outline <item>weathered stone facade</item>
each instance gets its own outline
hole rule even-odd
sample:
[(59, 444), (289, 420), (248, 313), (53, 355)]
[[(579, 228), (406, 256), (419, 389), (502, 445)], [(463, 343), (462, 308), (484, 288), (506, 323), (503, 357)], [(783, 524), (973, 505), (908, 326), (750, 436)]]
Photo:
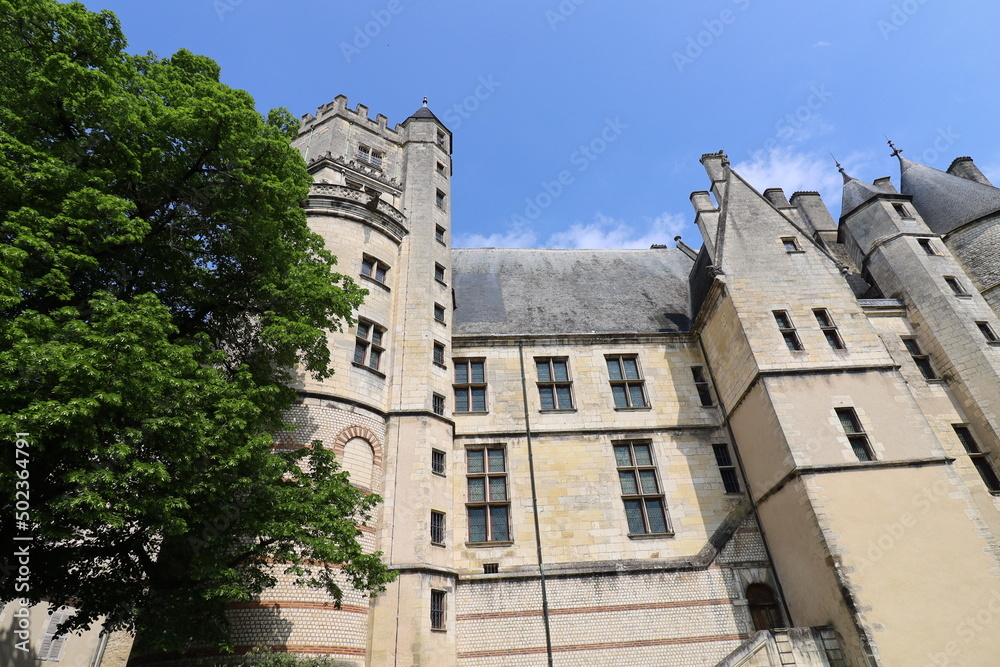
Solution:
[(260, 644), (289, 652), (331, 656), (351, 665), (494, 666), (989, 665), (1000, 655), (1000, 479), (1000, 347), (996, 281), (1000, 271), (1000, 195), (966, 157), (946, 174), (902, 159), (902, 193), (882, 178), (873, 185), (845, 176), (843, 216), (835, 222), (816, 193), (757, 192), (734, 172), (722, 153), (702, 156), (712, 190), (691, 195), (704, 246), (612, 251), (450, 249), (451, 134), (425, 106), (395, 129), (340, 97), (304, 119), (297, 145), (317, 181), (306, 206), (311, 224), (339, 259), (340, 267), (370, 290), (355, 327), (329, 335), (336, 375), (323, 383), (301, 377), (301, 401), (289, 416), (298, 429), (280, 436), (277, 447), (296, 447), (318, 439), (337, 453), (355, 484), (384, 497), (377, 525), (362, 532), (367, 549), (380, 550), (400, 578), (373, 601), (353, 594), (338, 611), (324, 596), (282, 583), (257, 602), (231, 609), (241, 651)]

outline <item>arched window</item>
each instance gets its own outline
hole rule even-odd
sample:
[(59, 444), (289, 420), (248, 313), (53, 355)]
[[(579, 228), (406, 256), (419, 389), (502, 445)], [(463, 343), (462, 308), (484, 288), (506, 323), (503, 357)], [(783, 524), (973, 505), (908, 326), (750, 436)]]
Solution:
[(746, 590), (746, 596), (750, 613), (755, 630), (768, 630), (781, 626), (781, 618), (775, 596), (771, 588), (765, 584), (755, 583), (749, 585)]
[(374, 466), (374, 452), (372, 447), (365, 439), (355, 437), (347, 441), (344, 446), (344, 453), (340, 462), (343, 470), (347, 471), (350, 475), (350, 481), (353, 486), (368, 490), (372, 489), (372, 482)]

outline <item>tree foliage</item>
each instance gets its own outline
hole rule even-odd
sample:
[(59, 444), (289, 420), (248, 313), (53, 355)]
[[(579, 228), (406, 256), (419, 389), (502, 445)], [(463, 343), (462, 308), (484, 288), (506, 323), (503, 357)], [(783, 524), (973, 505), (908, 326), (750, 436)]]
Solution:
[(15, 522), (15, 433), (26, 433), (30, 495), (30, 591), (19, 590), (8, 566), (0, 586), (0, 597), (72, 602), (79, 609), (70, 626), (81, 627), (103, 615), (108, 627), (135, 629), (154, 648), (178, 648), (193, 640), (225, 642), (224, 604), (249, 599), (274, 582), (267, 561), (287, 563), (300, 580), (341, 596), (344, 577), (362, 591), (379, 591), (391, 577), (377, 554), (362, 554), (356, 524), (366, 521), (379, 498), (354, 491), (322, 446), (276, 455), (270, 449), (296, 394), (288, 386), (292, 367), (322, 377), (329, 375), (326, 333), (350, 318), (365, 292), (332, 268), (336, 261), (308, 229), (300, 205), (311, 182), (299, 154), (288, 144), (298, 124), (284, 109), (260, 115), (248, 93), (222, 85), (215, 62), (183, 50), (169, 58), (129, 55), (115, 15), (53, 0), (0, 0), (0, 430), (5, 443), (0, 471), (2, 535), (24, 534)]

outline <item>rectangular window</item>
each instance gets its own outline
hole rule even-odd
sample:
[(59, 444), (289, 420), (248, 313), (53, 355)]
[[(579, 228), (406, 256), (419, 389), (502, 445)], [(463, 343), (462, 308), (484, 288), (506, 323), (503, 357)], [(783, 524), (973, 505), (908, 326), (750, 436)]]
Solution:
[(432, 510), (430, 521), (430, 535), (431, 543), (437, 545), (443, 545), (445, 541), (445, 521), (446, 517), (444, 513)]
[(932, 245), (930, 239), (924, 238), (918, 239), (918, 243), (925, 253), (927, 255), (933, 256), (937, 254)]
[(956, 296), (969, 296), (969, 294), (959, 280), (953, 276), (944, 276), (945, 282)]
[(374, 370), (379, 370), (384, 350), (383, 346), (386, 329), (368, 320), (359, 319), (356, 334), (356, 346), (353, 362), (368, 367)]
[(434, 319), (439, 322), (444, 323), (445, 321), (445, 309), (442, 305), (438, 304), (434, 304)]
[(443, 366), (445, 365), (445, 346), (441, 343), (435, 342), (433, 345), (433, 362), (438, 365)]
[(790, 351), (799, 351), (803, 349), (795, 328), (792, 323), (791, 319), (786, 311), (772, 311), (780, 332), (784, 340), (787, 347)]
[(902, 340), (913, 360), (923, 376), (927, 380), (933, 380), (937, 377), (931, 364), (928, 355), (924, 354), (919, 346), (918, 342), (913, 337), (903, 337)]
[(486, 394), (487, 384), (485, 378), (485, 359), (454, 359), (455, 382), (454, 386), (455, 396), (454, 412), (486, 412)]
[(469, 524), (469, 541), (475, 543), (510, 541), (509, 518), (509, 499), (505, 458), (505, 447), (488, 447), (481, 449), (467, 449), (467, 508)]
[(740, 486), (737, 471), (731, 459), (729, 448), (727, 444), (714, 444), (713, 448), (726, 493), (740, 493)]
[(874, 455), (872, 451), (866, 434), (863, 430), (854, 409), (852, 408), (837, 408), (836, 413), (853, 450), (859, 461), (874, 461)]
[(568, 374), (568, 361), (564, 358), (535, 358), (538, 377), (537, 383), (542, 410), (573, 410), (573, 405), (571, 388), (572, 384)]
[(77, 612), (69, 607), (67, 611), (54, 611), (49, 618), (43, 633), (36, 658), (40, 661), (60, 662), (62, 657), (64, 645), (71, 633), (64, 633), (57, 638), (56, 633), (61, 625)]
[(381, 167), (382, 165), (384, 154), (365, 145), (359, 145), (357, 155), (358, 159), (371, 165), (377, 167)]
[(484, 574), (497, 574), (499, 571), (499, 563), (484, 563), (483, 566), (484, 570)]
[(955, 432), (987, 487), (991, 493), (1000, 493), (1000, 479), (988, 458), (987, 454), (981, 450), (968, 427), (961, 425), (953, 425)]
[(432, 473), (440, 475), (446, 475), (446, 454), (443, 450), (432, 449), (432, 457), (431, 461)]
[(783, 244), (785, 250), (790, 253), (797, 252), (801, 252), (797, 240), (793, 237), (783, 237), (781, 240)]
[(826, 309), (814, 309), (813, 312), (820, 327), (830, 347), (834, 349), (844, 349), (845, 346), (833, 321), (829, 313)]
[(902, 204), (895, 203), (891, 204), (899, 216), (903, 218), (907, 218), (912, 217), (905, 206)]
[(436, 162), (436, 169), (437, 173), (446, 176), (446, 169), (444, 164), (440, 162)]
[(975, 323), (987, 341), (991, 343), (1000, 342), (1000, 340), (987, 322), (983, 321), (978, 321)]
[(446, 604), (446, 592), (439, 590), (431, 590), (430, 618), (432, 630), (445, 630)]
[(652, 455), (651, 443), (647, 441), (627, 441), (613, 444), (618, 474), (629, 532), (633, 535), (650, 534), (667, 534), (671, 532), (666, 512), (664, 497), (662, 493)]
[(616, 409), (639, 408), (648, 407), (643, 381), (636, 355), (615, 355), (606, 357), (606, 361)]
[(434, 276), (436, 281), (445, 284), (445, 267), (439, 264), (435, 264)]
[(704, 374), (703, 367), (696, 366), (691, 369), (696, 389), (702, 406), (709, 407), (714, 405), (711, 389), (709, 383)]
[(435, 201), (437, 207), (443, 210), (445, 207), (445, 198), (446, 196), (444, 192), (440, 190), (436, 190), (436, 194)]
[(444, 227), (437, 225), (435, 229), (435, 237), (438, 242), (445, 245), (445, 233), (446, 231)]
[(372, 257), (365, 255), (362, 262), (361, 275), (367, 277), (371, 278), (377, 282), (385, 284), (387, 275), (389, 268), (386, 264)]
[(437, 143), (439, 146), (444, 147), (445, 143), (446, 135), (442, 132), (438, 130), (436, 137)]
[(436, 393), (432, 395), (432, 409), (435, 414), (440, 415), (444, 415), (445, 407), (445, 401), (444, 396)]

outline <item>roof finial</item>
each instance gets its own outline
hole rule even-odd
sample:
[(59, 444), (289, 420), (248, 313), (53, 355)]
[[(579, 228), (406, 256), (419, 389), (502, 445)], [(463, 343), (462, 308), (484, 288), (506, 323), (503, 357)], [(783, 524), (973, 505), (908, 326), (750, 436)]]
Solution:
[(428, 98), (429, 97), (425, 96), (423, 98), (423, 106), (424, 108), (428, 107)]
[(852, 179), (846, 172), (842, 165), (837, 160), (831, 150), (830, 155), (834, 160), (839, 172), (842, 174), (843, 180), (845, 184)]
[(890, 155), (894, 157), (898, 157), (904, 150), (896, 148), (892, 141), (888, 139), (888, 137), (883, 133), (887, 140), (887, 144), (894, 150)]

